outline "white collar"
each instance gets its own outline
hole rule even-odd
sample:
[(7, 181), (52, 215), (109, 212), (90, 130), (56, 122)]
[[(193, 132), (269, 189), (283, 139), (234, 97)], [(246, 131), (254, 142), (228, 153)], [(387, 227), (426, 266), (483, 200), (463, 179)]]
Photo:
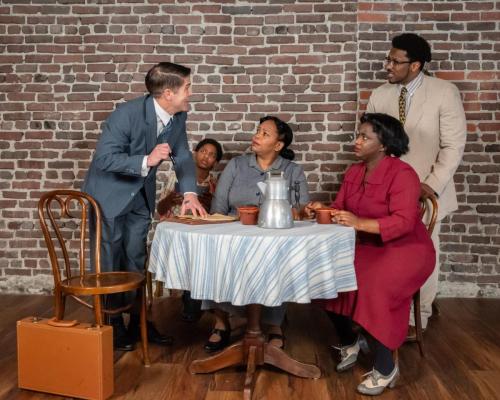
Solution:
[(156, 116), (160, 119), (164, 126), (168, 126), (167, 125), (172, 116), (160, 106), (158, 102), (153, 98), (154, 105)]

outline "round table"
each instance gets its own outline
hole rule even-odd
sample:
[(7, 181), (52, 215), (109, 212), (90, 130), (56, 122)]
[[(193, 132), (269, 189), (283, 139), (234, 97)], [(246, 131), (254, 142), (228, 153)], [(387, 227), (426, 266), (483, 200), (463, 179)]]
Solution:
[(214, 356), (191, 362), (190, 371), (194, 373), (206, 373), (237, 364), (247, 363), (244, 397), (250, 399), (256, 365), (270, 364), (298, 376), (319, 379), (320, 373), (318, 366), (302, 363), (288, 356), (283, 350), (265, 343), (260, 326), (261, 306), (277, 306), (285, 302), (308, 303), (313, 299), (337, 298), (338, 292), (357, 290), (354, 266), (355, 231), (351, 228), (332, 224), (318, 224), (314, 222), (296, 221), (292, 229), (263, 229), (256, 226), (243, 225), (238, 222), (218, 224), (195, 225), (169, 222), (163, 222), (158, 225), (152, 243), (148, 270), (168, 288), (190, 290), (192, 298), (211, 300), (218, 302), (229, 302), (235, 305), (247, 305), (248, 322), (244, 339)]

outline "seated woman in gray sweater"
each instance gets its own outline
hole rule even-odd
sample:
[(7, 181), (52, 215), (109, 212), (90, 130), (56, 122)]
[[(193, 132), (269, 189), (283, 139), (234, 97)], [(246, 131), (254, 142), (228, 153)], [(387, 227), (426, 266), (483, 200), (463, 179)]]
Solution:
[[(216, 213), (236, 215), (238, 207), (246, 205), (260, 205), (264, 199), (256, 183), (266, 180), (266, 172), (282, 172), (290, 187), (299, 186), (299, 205), (304, 206), (309, 200), (307, 183), (302, 167), (292, 161), (294, 157), (294, 152), (288, 148), (293, 139), (293, 133), (288, 124), (273, 116), (261, 117), (257, 131), (253, 137), (251, 147), (252, 153), (244, 154), (234, 158), (229, 162), (220, 176), (215, 194), (212, 201), (211, 213)], [(237, 307), (227, 303), (217, 303), (210, 301), (203, 301), (203, 309), (215, 309), (215, 324), (211, 335), (205, 346), (206, 352), (212, 352), (220, 350), (227, 346), (230, 340), (230, 325), (228, 321), (228, 313), (244, 315), (244, 307)], [(269, 326), (268, 333), (268, 339), (271, 344), (282, 347), (284, 343), (281, 327), (287, 307), (283, 305), (278, 307), (264, 307), (262, 314), (262, 322)]]

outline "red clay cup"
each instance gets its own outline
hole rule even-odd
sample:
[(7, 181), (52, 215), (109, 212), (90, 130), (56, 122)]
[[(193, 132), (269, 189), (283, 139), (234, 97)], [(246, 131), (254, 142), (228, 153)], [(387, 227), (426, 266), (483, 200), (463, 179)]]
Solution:
[(244, 225), (257, 225), (259, 212), (259, 208), (255, 206), (243, 206), (238, 208), (239, 218), (240, 216), (240, 222)]
[(315, 210), (316, 216), (316, 220), (318, 224), (332, 224), (332, 217), (331, 212), (334, 210), (331, 208), (320, 208)]

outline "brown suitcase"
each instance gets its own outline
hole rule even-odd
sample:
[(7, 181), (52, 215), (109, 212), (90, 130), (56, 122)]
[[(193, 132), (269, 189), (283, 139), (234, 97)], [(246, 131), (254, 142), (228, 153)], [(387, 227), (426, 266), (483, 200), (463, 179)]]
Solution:
[(59, 321), (30, 317), (17, 321), (18, 379), (18, 386), (21, 388), (79, 398), (103, 400), (112, 395), (114, 383), (112, 327), (108, 326), (96, 327), (90, 324), (73, 321)]

